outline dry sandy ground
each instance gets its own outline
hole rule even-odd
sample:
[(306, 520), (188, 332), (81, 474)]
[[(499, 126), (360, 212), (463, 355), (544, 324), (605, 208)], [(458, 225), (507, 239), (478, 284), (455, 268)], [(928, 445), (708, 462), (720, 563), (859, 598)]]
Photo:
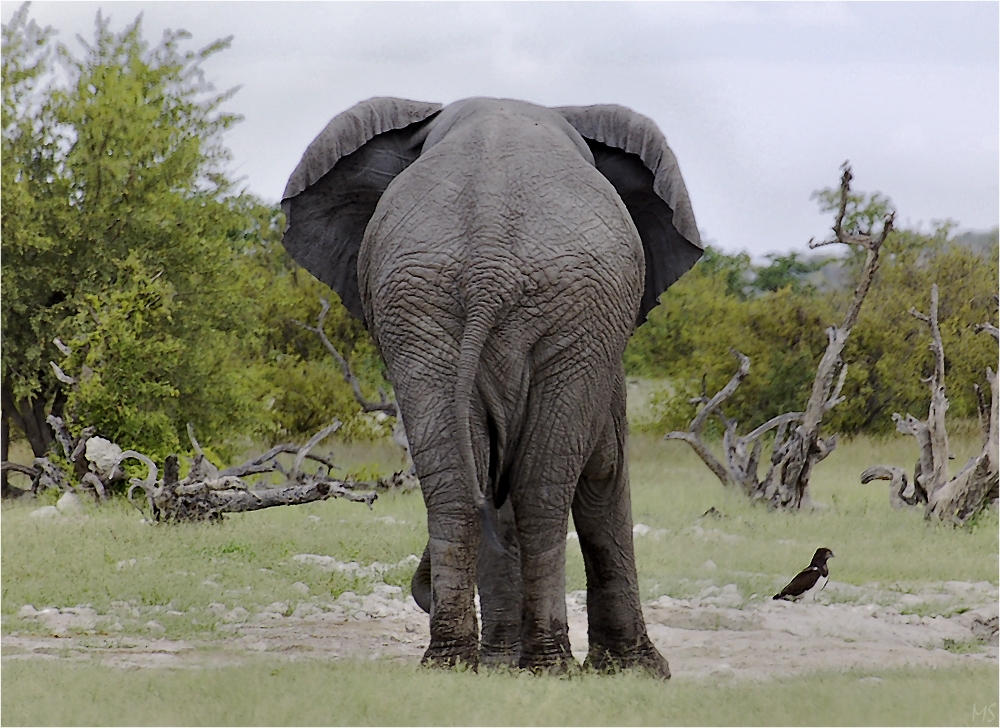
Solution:
[[(650, 637), (670, 662), (674, 676), (693, 679), (764, 680), (818, 671), (879, 670), (901, 667), (946, 667), (997, 662), (997, 588), (989, 583), (948, 582), (925, 587), (915, 595), (873, 585), (861, 587), (831, 582), (818, 602), (795, 604), (758, 599), (743, 603), (734, 585), (706, 588), (699, 599), (679, 601), (664, 596), (644, 606)], [(26, 604), (19, 615), (45, 625), (52, 636), (5, 635), (2, 639), (3, 661), (41, 659), (96, 663), (118, 667), (203, 667), (240, 664), (255, 660), (352, 659), (393, 658), (416, 662), (428, 643), (428, 619), (409, 597), (402, 599), (398, 588), (377, 583), (373, 594), (361, 597), (348, 592), (333, 601), (303, 600), (290, 615), (288, 604), (274, 603), (253, 615), (239, 607), (229, 610), (221, 603), (208, 606), (221, 620), (216, 639), (181, 641), (127, 636), (120, 622), (135, 623), (149, 616), (124, 603), (105, 616), (88, 607), (35, 609)], [(585, 594), (577, 591), (567, 596), (571, 643), (578, 659), (584, 658), (587, 644)], [(927, 612), (928, 605), (953, 616), (922, 617), (909, 611)], [(148, 633), (159, 627), (155, 620), (144, 623)]]

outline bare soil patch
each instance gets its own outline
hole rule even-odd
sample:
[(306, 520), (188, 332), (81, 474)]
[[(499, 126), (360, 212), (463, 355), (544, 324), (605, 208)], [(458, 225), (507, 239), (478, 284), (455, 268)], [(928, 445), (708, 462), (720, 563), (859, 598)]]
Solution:
[[(949, 582), (925, 587), (917, 593), (831, 583), (821, 603), (793, 603), (751, 599), (739, 608), (732, 606), (742, 601), (733, 587), (708, 588), (700, 599), (680, 600), (662, 597), (644, 606), (650, 636), (669, 661), (676, 677), (706, 680), (763, 680), (820, 672), (855, 669), (875, 671), (903, 667), (937, 668), (997, 662), (997, 588), (990, 583)], [(375, 593), (361, 597), (348, 591), (330, 603), (302, 602), (291, 612), (285, 603), (272, 604), (253, 615), (239, 607), (229, 611), (217, 604), (221, 622), (214, 639), (174, 640), (116, 634), (114, 615), (102, 615), (88, 607), (35, 609), (27, 604), (19, 615), (47, 627), (51, 637), (11, 633), (2, 637), (2, 660), (54, 660), (128, 668), (198, 668), (242, 664), (257, 660), (419, 659), (428, 643), (428, 620), (409, 596), (403, 599), (398, 588), (377, 583)], [(571, 643), (578, 660), (584, 658), (587, 646), (585, 592), (573, 592), (566, 597)], [(938, 616), (920, 616), (933, 608)], [(158, 626), (153, 622), (146, 625), (148, 632)]]

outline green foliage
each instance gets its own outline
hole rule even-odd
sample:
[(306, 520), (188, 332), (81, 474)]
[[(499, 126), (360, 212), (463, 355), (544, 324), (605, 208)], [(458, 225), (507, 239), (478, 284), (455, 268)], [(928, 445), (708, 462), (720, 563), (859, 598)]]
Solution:
[(830, 427), (845, 433), (893, 431), (892, 412), (926, 417), (930, 398), (928, 386), (924, 381), (934, 370), (929, 326), (909, 313), (911, 307), (925, 314), (929, 312), (931, 287), (935, 282), (940, 289), (939, 320), (946, 361), (946, 391), (949, 402), (948, 416), (953, 419), (974, 418), (977, 411), (974, 384), (985, 386), (985, 367), (996, 366), (998, 355), (995, 339), (975, 332), (974, 325), (995, 320), (999, 252), (996, 247), (985, 257), (963, 246), (950, 244), (949, 226), (942, 226), (929, 236), (906, 230), (890, 235), (885, 247), (885, 257), (843, 354), (850, 365), (843, 393), (848, 400), (830, 412)]
[[(687, 400), (706, 391), (711, 396), (727, 383), (738, 368), (731, 347), (751, 357), (750, 375), (725, 404), (725, 412), (749, 429), (785, 411), (801, 411), (807, 402), (817, 365), (827, 345), (826, 327), (841, 321), (853, 295), (853, 282), (859, 269), (853, 256), (841, 262), (852, 278), (842, 290), (820, 291), (803, 279), (822, 264), (798, 260), (795, 255), (771, 257), (769, 266), (753, 267), (745, 254), (729, 256), (709, 248), (704, 259), (661, 297), (661, 305), (651, 312), (648, 322), (637, 330), (626, 351), (625, 366), (630, 375), (668, 379), (672, 387), (654, 395), (652, 403), (659, 414), (647, 428), (657, 431), (686, 429), (697, 408)], [(985, 368), (997, 360), (997, 346), (991, 338), (973, 333), (975, 324), (996, 319), (997, 248), (985, 257), (951, 241), (951, 223), (942, 224), (928, 235), (908, 230), (893, 231), (886, 241), (879, 270), (844, 352), (849, 368), (843, 394), (848, 398), (829, 413), (829, 428), (845, 433), (893, 431), (892, 412), (926, 416), (929, 398), (925, 379), (933, 369), (929, 328), (909, 313), (911, 306), (927, 314), (932, 283), (941, 289), (939, 319), (945, 351), (950, 418), (960, 419), (976, 417), (975, 383), (983, 384)], [(866, 203), (853, 224), (869, 229), (890, 203), (878, 196), (857, 198)]]
[(819, 270), (827, 264), (828, 259), (808, 260), (801, 259), (798, 253), (793, 251), (787, 255), (770, 254), (765, 257), (771, 262), (766, 266), (757, 268), (753, 284), (755, 289), (764, 292), (773, 292), (788, 287), (799, 293), (805, 293), (812, 292), (815, 287), (806, 280), (806, 276)]
[[(142, 38), (141, 17), (118, 34), (98, 12), (93, 40), (78, 58), (67, 47), (51, 45), (52, 30), (38, 28), (23, 6), (3, 29), (3, 383), (5, 396), (58, 409), (64, 397), (72, 430), (93, 424), (103, 436), (156, 457), (187, 448), (186, 424), (192, 421), (203, 444), (227, 459), (252, 439), (306, 438), (338, 416), (356, 438), (383, 432), (367, 418), (356, 419), (360, 410), (338, 367), (317, 336), (292, 323), (296, 319), (315, 325), (320, 296), (331, 297), (328, 289), (296, 266), (279, 245), (284, 222), (280, 211), (234, 189), (224, 171), (229, 158), (221, 135), (240, 119), (220, 108), (236, 89), (219, 94), (204, 80), (202, 63), (228, 46), (228, 38), (194, 52), (183, 48), (190, 34), (172, 30), (153, 48)], [(327, 318), (327, 335), (344, 352), (369, 395), (384, 384), (380, 361), (362, 327), (336, 300)], [(71, 391), (55, 379), (50, 360), (79, 380)], [(65, 358), (52, 341), (59, 336), (73, 352)]]
[(382, 362), (361, 323), (350, 315), (332, 291), (294, 263), (280, 243), (284, 220), (278, 209), (271, 209), (247, 241), (234, 269), (238, 275), (244, 301), (253, 302), (256, 327), (252, 342), (247, 342), (248, 354), (260, 374), (269, 409), (268, 439), (306, 439), (336, 418), (345, 423), (340, 434), (348, 439), (370, 439), (387, 433), (368, 415), (363, 414), (337, 362), (324, 347), (318, 335), (300, 325), (315, 326), (320, 310), (320, 299), (326, 297), (332, 303), (323, 325), (327, 336), (348, 362), (366, 397), (377, 399), (377, 389), (390, 389), (384, 378)]
[(686, 429), (696, 409), (688, 400), (706, 390), (710, 397), (728, 382), (739, 365), (729, 350), (734, 347), (752, 359), (751, 375), (728, 400), (726, 411), (750, 428), (776, 415), (802, 407), (809, 396), (815, 365), (826, 345), (825, 327), (833, 314), (829, 305), (793, 285), (745, 299), (731, 287), (731, 267), (718, 266), (713, 261), (720, 256), (715, 250), (706, 267), (700, 263), (661, 297), (661, 305), (651, 312), (648, 322), (637, 330), (625, 353), (628, 373), (670, 379), (675, 391), (654, 395), (653, 403), (662, 414), (651, 426), (654, 430)]
[[(31, 90), (23, 82), (4, 87), (4, 191), (25, 208), (5, 204), (3, 220), (4, 384), (18, 398), (49, 399), (59, 387), (47, 362), (61, 358), (52, 342), (56, 335), (86, 350), (73, 355), (90, 374), (70, 396), (70, 415), (129, 446), (158, 453), (175, 446), (189, 416), (207, 441), (225, 441), (252, 429), (254, 405), (238, 376), (221, 376), (219, 367), (247, 322), (240, 319), (237, 292), (227, 279), (245, 221), (220, 170), (228, 158), (219, 136), (239, 118), (218, 109), (230, 94), (215, 94), (201, 76), (201, 62), (228, 45), (222, 40), (198, 52), (180, 51), (186, 32), (169, 32), (155, 49), (143, 41), (139, 19), (118, 35), (98, 13), (93, 42), (79, 59), (62, 45), (56, 51), (67, 80), (34, 63)], [(4, 29), (4, 77), (27, 78), (26, 48), (50, 60), (47, 34), (33, 31), (24, 7)], [(36, 103), (25, 102), (26, 91), (33, 90)], [(46, 72), (46, 87), (37, 83)]]

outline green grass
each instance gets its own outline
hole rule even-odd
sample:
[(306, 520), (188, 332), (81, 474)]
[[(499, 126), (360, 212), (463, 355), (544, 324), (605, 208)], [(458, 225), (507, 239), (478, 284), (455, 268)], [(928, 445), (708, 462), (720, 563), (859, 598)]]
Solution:
[(563, 679), (511, 673), (449, 673), (390, 662), (258, 664), (216, 669), (123, 671), (102, 667), (76, 667), (64, 664), (8, 662), (4, 668), (2, 709), (5, 725), (688, 725), (964, 725), (986, 723), (982, 710), (991, 704), (996, 716), (998, 669), (994, 666), (948, 670), (907, 670), (872, 673), (827, 674), (760, 684), (748, 683), (724, 685), (675, 680), (666, 683), (630, 673), (613, 676), (582, 675)]
[[(880, 682), (860, 673), (823, 674), (764, 683), (723, 684), (680, 680), (664, 683), (633, 675), (579, 675), (569, 680), (518, 674), (441, 673), (390, 662), (287, 663), (261, 654), (243, 666), (212, 669), (126, 671), (100, 666), (5, 658), (2, 695), (4, 724), (946, 724), (974, 724), (973, 710), (997, 703), (997, 665), (955, 670), (907, 670), (879, 673)], [(344, 562), (395, 562), (422, 551), (426, 537), (425, 514), (419, 492), (381, 496), (373, 508), (338, 500), (229, 516), (223, 524), (144, 525), (139, 513), (121, 501), (88, 510), (87, 518), (43, 522), (28, 516), (40, 503), (3, 504), (1, 538), (3, 633), (47, 633), (43, 624), (16, 617), (24, 603), (37, 607), (88, 605), (120, 622), (119, 634), (141, 635), (152, 618), (164, 627), (163, 637), (221, 637), (217, 604), (254, 611), (278, 601), (289, 614), (303, 601), (326, 601), (346, 590), (368, 593), (373, 583), (292, 560), (299, 553), (330, 555)], [(737, 584), (744, 599), (762, 600), (807, 562), (816, 546), (829, 546), (838, 554), (831, 564), (833, 580), (858, 585), (875, 582), (894, 592), (918, 591), (927, 583), (953, 580), (997, 582), (998, 524), (996, 511), (985, 513), (971, 528), (953, 529), (927, 524), (919, 511), (892, 511), (883, 482), (861, 486), (859, 472), (873, 463), (909, 464), (915, 459), (912, 442), (904, 439), (845, 441), (814, 473), (813, 495), (827, 510), (793, 514), (770, 512), (723, 488), (685, 445), (637, 435), (630, 444), (634, 520), (653, 531), (635, 539), (642, 598), (695, 596), (707, 585)], [(336, 458), (348, 471), (398, 466), (391, 445), (336, 445)], [(567, 588), (584, 589), (583, 565), (577, 543), (568, 547)], [(389, 570), (384, 579), (407, 592), (412, 565)], [(956, 444), (958, 465), (976, 443), (971, 439)], [(946, 648), (959, 653), (979, 651), (978, 644), (954, 643)], [(110, 629), (106, 621), (81, 640), (83, 645)], [(917, 613), (943, 611), (930, 602), (911, 607)], [(702, 515), (713, 507), (719, 517)], [(702, 567), (711, 558), (717, 569)]]
[[(218, 616), (205, 609), (212, 603), (254, 611), (278, 601), (294, 611), (299, 601), (331, 599), (346, 591), (369, 593), (372, 582), (291, 560), (298, 553), (325, 554), (344, 561), (395, 563), (422, 550), (426, 539), (425, 514), (420, 494), (413, 492), (380, 496), (371, 511), (361, 504), (336, 500), (229, 516), (223, 524), (145, 525), (132, 507), (121, 501), (90, 510), (85, 520), (38, 521), (28, 515), (39, 504), (4, 504), (2, 512), (2, 610), (4, 631), (45, 631), (41, 624), (16, 618), (21, 605), (62, 607), (88, 604), (101, 613), (115, 614), (126, 632), (141, 633), (145, 622), (155, 618), (172, 638), (210, 632), (218, 626)], [(662, 532), (635, 538), (642, 598), (695, 596), (708, 584), (736, 583), (743, 598), (764, 599), (807, 563), (816, 546), (829, 546), (837, 555), (831, 563), (832, 580), (858, 585), (874, 582), (902, 592), (918, 589), (922, 583), (952, 580), (997, 582), (998, 523), (995, 510), (981, 517), (973, 527), (957, 529), (927, 524), (919, 511), (893, 511), (883, 483), (860, 485), (859, 472), (874, 462), (906, 463), (914, 458), (906, 440), (844, 442), (814, 473), (814, 498), (828, 506), (825, 511), (795, 514), (770, 512), (723, 488), (684, 443), (666, 443), (647, 435), (631, 439), (631, 468), (634, 520)], [(388, 459), (393, 452), (380, 445), (334, 448), (346, 469)], [(584, 567), (577, 542), (569, 542), (567, 565), (567, 589), (585, 589)], [(408, 592), (412, 564), (389, 571), (384, 579)], [(916, 612), (934, 614), (934, 605), (918, 605)], [(302, 594), (296, 581), (309, 586), (308, 596)], [(701, 517), (712, 507), (721, 517)], [(718, 566), (714, 571), (702, 567), (709, 559)]]
[[(218, 616), (205, 608), (212, 603), (256, 611), (275, 602), (286, 602), (290, 613), (303, 599), (330, 599), (346, 591), (371, 592), (371, 580), (337, 572), (329, 572), (291, 560), (299, 553), (330, 555), (342, 561), (397, 563), (410, 554), (421, 555), (426, 539), (425, 511), (419, 493), (381, 495), (371, 511), (363, 504), (338, 500), (232, 515), (220, 524), (149, 525), (142, 523), (142, 515), (122, 498), (100, 508), (90, 507), (85, 518), (43, 522), (28, 516), (40, 503), (5, 503), (2, 512), (2, 609), (5, 631), (45, 632), (41, 625), (14, 617), (22, 604), (63, 607), (88, 604), (101, 613), (115, 614), (128, 633), (143, 633), (143, 625), (152, 618), (164, 627), (167, 637), (179, 637), (214, 631), (219, 623)], [(337, 461), (346, 470), (373, 469), (377, 461), (398, 468), (399, 450), (390, 444), (378, 443), (367, 445), (342, 445), (336, 449)], [(408, 590), (412, 564), (386, 572), (384, 581)], [(309, 586), (308, 598), (293, 586), (298, 581)], [(376, 520), (390, 514), (397, 520), (391, 524)]]
[[(814, 472), (811, 495), (827, 509), (806, 513), (769, 512), (765, 507), (752, 505), (741, 493), (725, 489), (685, 442), (665, 442), (650, 436), (632, 437), (630, 470), (634, 522), (670, 531), (657, 540), (648, 536), (635, 538), (643, 600), (665, 593), (676, 597), (698, 592), (697, 580), (711, 579), (716, 584), (736, 583), (744, 596), (771, 591), (808, 564), (815, 547), (829, 546), (837, 555), (830, 563), (831, 579), (858, 585), (875, 582), (907, 590), (922, 582), (956, 580), (998, 582), (998, 522), (996, 510), (983, 514), (973, 526), (958, 529), (926, 523), (920, 509), (897, 511), (890, 507), (886, 484), (882, 480), (862, 486), (859, 473), (871, 465), (881, 463), (911, 467), (917, 456), (913, 438), (859, 439), (843, 442)], [(582, 560), (574, 547), (569, 562), (570, 588), (584, 588)], [(977, 448), (975, 439), (951, 443), (956, 453), (953, 471)], [(711, 559), (719, 568), (707, 572), (701, 566)], [(700, 517), (712, 507), (722, 516)], [(696, 525), (706, 533), (698, 537)]]

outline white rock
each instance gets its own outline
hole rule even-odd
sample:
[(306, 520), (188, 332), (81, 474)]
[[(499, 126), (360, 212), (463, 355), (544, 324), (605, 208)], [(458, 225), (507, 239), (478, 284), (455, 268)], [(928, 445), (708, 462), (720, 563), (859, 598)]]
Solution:
[(633, 536), (644, 536), (650, 533), (651, 529), (647, 524), (638, 523), (633, 526)]
[(710, 559), (703, 563), (700, 568), (703, 570), (716, 570), (717, 566), (714, 561)]
[(138, 561), (134, 558), (130, 558), (130, 559), (117, 562), (116, 567), (119, 571), (136, 565)]
[(119, 460), (122, 453), (121, 447), (106, 439), (99, 437), (92, 437), (87, 441), (85, 453), (86, 459), (94, 464), (95, 468), (101, 476), (108, 474)]
[(144, 628), (151, 631), (161, 633), (165, 631), (163, 625), (156, 621), (151, 620), (144, 623)]
[(321, 521), (321, 517), (314, 515), (310, 515), (309, 514), (308, 519), (313, 522), (317, 522)]
[(865, 684), (878, 684), (884, 682), (882, 678), (875, 676), (869, 676), (859, 679), (859, 682)]
[(222, 615), (228, 611), (227, 607), (223, 603), (212, 602), (207, 606), (206, 611), (213, 613), (217, 615)]
[(85, 509), (81, 500), (75, 493), (67, 492), (58, 499), (56, 506), (60, 513), (67, 515), (79, 515), (83, 513)]
[(30, 604), (25, 604), (18, 612), (18, 617), (23, 618), (33, 618), (38, 615), (38, 611)]
[(232, 611), (227, 612), (222, 615), (222, 622), (245, 622), (250, 617), (250, 613), (242, 607), (234, 607)]
[(300, 581), (296, 581), (290, 586), (295, 590), (299, 592), (304, 595), (307, 595), (310, 591), (310, 587), (305, 583)]
[(576, 531), (570, 531), (567, 535), (567, 541), (576, 540), (578, 540), (578, 535)]
[(34, 510), (29, 515), (29, 517), (44, 520), (53, 520), (58, 519), (61, 515), (59, 509), (54, 506), (45, 506)]

